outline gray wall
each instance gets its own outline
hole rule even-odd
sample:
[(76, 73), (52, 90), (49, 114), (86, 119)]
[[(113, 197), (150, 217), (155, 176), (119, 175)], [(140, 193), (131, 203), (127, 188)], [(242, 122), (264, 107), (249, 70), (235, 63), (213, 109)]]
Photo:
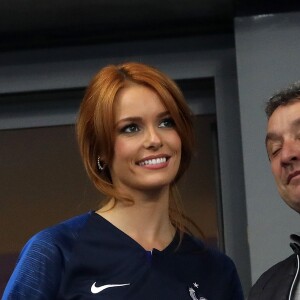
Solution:
[(263, 110), (266, 99), (279, 89), (300, 78), (300, 13), (288, 13), (284, 14), (266, 15), (238, 18), (235, 22), (235, 31), (239, 94), (243, 152), (248, 228), (248, 234), (252, 276), (253, 282), (269, 267), (292, 253), (289, 247), (289, 234), (300, 232), (300, 219), (298, 214), (285, 205), (278, 195), (271, 172), (264, 145), (266, 118)]

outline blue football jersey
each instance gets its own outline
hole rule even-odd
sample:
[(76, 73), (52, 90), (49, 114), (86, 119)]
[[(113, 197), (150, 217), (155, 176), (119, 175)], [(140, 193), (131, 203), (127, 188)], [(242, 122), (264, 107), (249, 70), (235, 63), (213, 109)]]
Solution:
[(244, 299), (240, 283), (235, 266), (231, 259), (217, 250), (208, 248), (199, 240), (185, 233), (180, 244), (178, 232), (168, 247), (161, 251), (154, 249), (148, 252), (134, 240), (105, 219), (94, 212), (90, 212), (71, 219), (39, 232), (28, 241), (21, 253), (15, 269), (4, 291), (3, 300), (11, 299), (16, 300), (59, 299), (63, 300), (80, 299), (90, 300), (94, 299), (119, 300), (126, 299), (131, 300), (168, 300), (172, 299), (185, 300), (237, 300)]

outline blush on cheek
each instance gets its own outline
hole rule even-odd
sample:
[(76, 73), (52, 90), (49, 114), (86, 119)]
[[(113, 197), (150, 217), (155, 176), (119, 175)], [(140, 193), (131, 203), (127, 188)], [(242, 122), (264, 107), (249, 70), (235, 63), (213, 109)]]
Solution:
[(127, 143), (121, 139), (116, 139), (115, 141), (114, 150), (115, 156), (120, 157), (124, 156), (125, 155), (129, 152), (130, 154), (130, 151), (128, 149), (128, 143)]

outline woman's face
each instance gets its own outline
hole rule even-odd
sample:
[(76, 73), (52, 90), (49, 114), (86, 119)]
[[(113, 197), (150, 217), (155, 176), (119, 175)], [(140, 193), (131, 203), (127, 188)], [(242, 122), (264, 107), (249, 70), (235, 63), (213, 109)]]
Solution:
[(169, 113), (162, 103), (158, 95), (151, 89), (141, 85), (135, 85), (133, 84), (121, 90), (118, 95), (114, 105), (115, 115), (115, 140), (113, 161), (110, 170), (113, 183), (117, 190), (130, 195), (135, 191), (140, 191), (160, 189), (169, 185), (174, 179), (179, 169), (181, 157), (181, 140), (175, 128), (175, 125)]

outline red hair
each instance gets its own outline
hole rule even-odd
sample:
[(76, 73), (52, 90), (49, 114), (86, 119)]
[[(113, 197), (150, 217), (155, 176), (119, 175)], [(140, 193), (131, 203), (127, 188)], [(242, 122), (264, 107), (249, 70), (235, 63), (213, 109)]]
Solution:
[[(182, 93), (176, 83), (167, 76), (158, 70), (145, 64), (131, 62), (118, 65), (109, 65), (100, 70), (93, 78), (88, 86), (80, 107), (77, 123), (77, 134), (80, 151), (87, 173), (98, 190), (107, 196), (108, 199), (112, 197), (118, 201), (124, 199), (115, 189), (110, 177), (109, 168), (114, 155), (114, 104), (118, 91), (132, 83), (149, 87), (156, 92), (164, 105), (169, 112), (175, 123), (177, 131), (182, 143), (182, 151), (180, 167), (174, 182), (171, 186), (171, 194), (174, 195), (174, 183), (178, 181), (189, 165), (193, 151), (194, 145), (194, 136), (191, 112), (186, 102)], [(177, 228), (183, 226), (178, 225), (177, 217), (172, 217), (172, 215), (182, 215), (178, 207), (178, 203), (170, 203), (170, 214), (171, 220)], [(97, 167), (97, 159), (99, 155), (105, 162), (108, 166), (104, 171), (100, 172)]]

